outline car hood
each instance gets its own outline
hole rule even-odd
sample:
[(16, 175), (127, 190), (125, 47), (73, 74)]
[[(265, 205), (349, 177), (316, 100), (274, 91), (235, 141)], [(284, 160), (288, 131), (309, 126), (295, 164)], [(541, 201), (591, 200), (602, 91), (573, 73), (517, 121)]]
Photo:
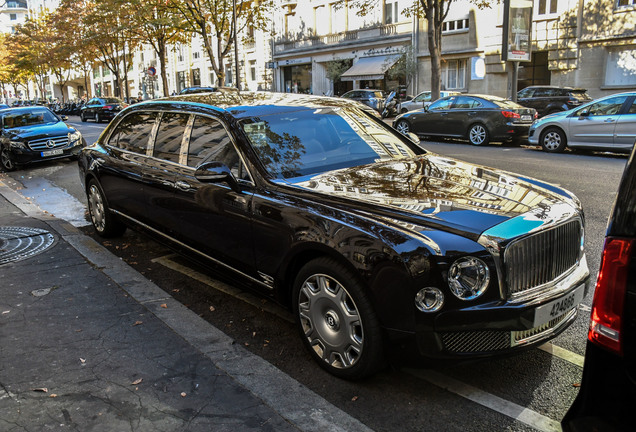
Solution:
[(8, 129), (6, 132), (10, 139), (21, 139), (30, 141), (31, 140), (64, 135), (70, 133), (77, 131), (61, 121), (58, 122), (39, 125), (35, 125), (18, 128)]
[(389, 161), (324, 173), (317, 175), (285, 180), (288, 185), (332, 198), (330, 204), (336, 206), (343, 204), (342, 209), (380, 218), (385, 222), (401, 224), (414, 224), (417, 232), (423, 226), (436, 227), (475, 239), (488, 229), (517, 217), (528, 219), (532, 213), (532, 220), (539, 220), (535, 227), (547, 222), (549, 215), (557, 208), (572, 215), (581, 207), (576, 197), (564, 189), (530, 178), (522, 177), (503, 171), (472, 164), (435, 154), (428, 153), (417, 158)]

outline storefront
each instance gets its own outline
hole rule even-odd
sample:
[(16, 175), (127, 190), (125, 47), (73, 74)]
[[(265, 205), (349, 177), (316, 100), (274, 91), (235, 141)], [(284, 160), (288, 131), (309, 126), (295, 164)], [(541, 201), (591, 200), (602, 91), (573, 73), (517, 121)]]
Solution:
[(312, 94), (312, 60), (309, 56), (308, 58), (302, 58), (279, 61), (278, 65), (280, 69), (280, 75), (282, 82), (282, 91), (288, 93), (299, 93)]
[[(387, 72), (400, 58), (402, 54), (399, 51), (388, 55), (372, 55), (379, 51), (371, 49), (363, 54), (371, 54), (371, 55), (359, 58), (353, 63), (352, 67), (343, 73), (340, 78), (341, 81), (353, 81), (353, 89), (366, 88), (387, 91), (396, 87), (400, 84), (405, 84), (398, 81), (393, 82), (387, 78)], [(387, 48), (380, 51), (387, 51), (391, 48)]]

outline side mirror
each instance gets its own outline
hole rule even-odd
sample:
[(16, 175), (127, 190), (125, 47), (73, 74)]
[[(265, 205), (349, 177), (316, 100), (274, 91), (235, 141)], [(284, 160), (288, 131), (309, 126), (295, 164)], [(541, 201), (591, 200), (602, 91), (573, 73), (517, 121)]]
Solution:
[(428, 112), (429, 110), (429, 104), (428, 104), (425, 102), (423, 102), (423, 110), (424, 112)]
[(194, 177), (198, 180), (205, 183), (219, 183), (226, 182), (234, 192), (240, 193), (241, 191), (236, 179), (229, 168), (221, 162), (212, 161), (210, 162), (206, 162), (197, 167)]
[(587, 109), (585, 109), (578, 113), (579, 117), (589, 117), (590, 113), (591, 112)]
[(64, 115), (61, 116), (62, 121), (68, 121), (68, 116)]

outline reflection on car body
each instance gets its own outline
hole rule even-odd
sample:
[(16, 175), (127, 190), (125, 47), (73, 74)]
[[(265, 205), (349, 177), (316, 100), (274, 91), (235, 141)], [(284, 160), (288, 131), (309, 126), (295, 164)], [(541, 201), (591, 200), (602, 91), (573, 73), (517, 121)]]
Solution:
[(367, 112), (359, 104), (341, 99), (288, 94), (220, 91), (216, 93), (180, 96), (137, 104), (124, 110), (79, 160), (80, 174), (86, 188), (91, 219), (102, 236), (120, 235), (127, 225), (141, 228), (193, 258), (239, 276), (253, 288), (293, 309), (303, 342), (316, 361), (333, 375), (353, 379), (375, 373), (389, 357), (465, 358), (507, 353), (553, 338), (573, 322), (589, 274), (583, 249), (583, 218), (579, 200), (566, 190), (535, 180), (429, 153)]

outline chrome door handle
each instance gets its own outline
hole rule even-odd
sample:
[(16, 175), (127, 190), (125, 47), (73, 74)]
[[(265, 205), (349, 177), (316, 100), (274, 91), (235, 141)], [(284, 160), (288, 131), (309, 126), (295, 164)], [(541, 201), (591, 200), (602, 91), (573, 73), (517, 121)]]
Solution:
[(611, 123), (615, 121), (613, 118), (608, 119), (604, 120), (605, 123)]

